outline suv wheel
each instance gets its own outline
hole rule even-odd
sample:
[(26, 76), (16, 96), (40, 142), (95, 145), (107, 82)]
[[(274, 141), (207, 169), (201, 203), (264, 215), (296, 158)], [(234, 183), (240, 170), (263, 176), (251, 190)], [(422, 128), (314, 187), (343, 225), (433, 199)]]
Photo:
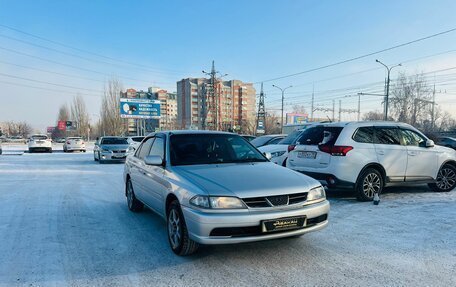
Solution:
[(367, 168), (359, 177), (356, 185), (356, 189), (357, 199), (360, 201), (372, 201), (375, 193), (381, 194), (383, 187), (383, 178), (381, 174), (377, 169), (371, 168)]
[(447, 164), (445, 164), (439, 171), (435, 183), (432, 183), (428, 185), (433, 191), (440, 192), (448, 192), (450, 191), (456, 187), (456, 169), (453, 165)]
[(143, 210), (144, 206), (144, 204), (138, 200), (135, 196), (131, 180), (129, 179), (128, 178), (126, 185), (126, 190), (127, 204), (130, 211), (135, 212), (139, 212)]
[(182, 256), (190, 255), (196, 252), (199, 246), (198, 243), (190, 239), (188, 233), (185, 221), (178, 201), (175, 200), (169, 205), (168, 210), (167, 222), (168, 238), (169, 242), (172, 249), (175, 254)]

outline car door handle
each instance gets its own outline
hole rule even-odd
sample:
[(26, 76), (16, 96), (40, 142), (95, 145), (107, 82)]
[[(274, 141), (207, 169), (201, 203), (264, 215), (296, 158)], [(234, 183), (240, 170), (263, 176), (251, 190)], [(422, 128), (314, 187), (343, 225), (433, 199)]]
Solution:
[(384, 155), (385, 154), (384, 151), (380, 150), (376, 152), (378, 153), (376, 154), (380, 155)]
[(418, 153), (415, 151), (410, 151), (407, 153), (411, 156), (416, 156)]

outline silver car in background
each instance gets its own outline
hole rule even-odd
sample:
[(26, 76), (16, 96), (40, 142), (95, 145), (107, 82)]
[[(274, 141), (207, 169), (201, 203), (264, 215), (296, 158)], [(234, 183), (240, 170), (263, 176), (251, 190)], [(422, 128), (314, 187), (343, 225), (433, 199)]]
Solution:
[(97, 138), (94, 148), (94, 160), (100, 163), (104, 163), (109, 161), (112, 162), (124, 162), (126, 158), (129, 145), (126, 139), (122, 137), (108, 136), (104, 136), (106, 137)]
[(189, 255), (196, 251), (199, 244), (224, 244), (248, 242), (294, 236), (321, 229), (328, 224), (329, 203), (326, 199), (324, 190), (319, 182), (309, 177), (272, 163), (246, 140), (237, 134), (203, 131), (172, 131), (152, 134), (145, 138), (136, 152), (128, 156), (124, 170), (125, 193), (129, 210), (139, 212), (146, 205), (167, 221), (168, 240), (173, 251), (179, 255)]

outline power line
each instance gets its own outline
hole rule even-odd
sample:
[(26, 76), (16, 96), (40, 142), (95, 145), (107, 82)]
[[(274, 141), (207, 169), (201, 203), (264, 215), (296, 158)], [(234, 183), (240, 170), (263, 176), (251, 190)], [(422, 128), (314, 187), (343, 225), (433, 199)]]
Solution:
[[(81, 52), (93, 55), (99, 57), (126, 64), (134, 66), (137, 66), (150, 69), (155, 69), (146, 65), (135, 63), (111, 57), (79, 48), (66, 44), (59, 42), (40, 36), (24, 31), (2, 24), (0, 24), (0, 26), (10, 30), (30, 36), (50, 43)], [(167, 71), (180, 73), (181, 71), (162, 69), (163, 71)]]
[(22, 87), (32, 88), (37, 89), (49, 91), (56, 92), (63, 94), (73, 95), (83, 95), (87, 96), (100, 97), (100, 95), (89, 94), (79, 93), (80, 92), (71, 93), (67, 92), (69, 91), (51, 89), (47, 88), (40, 87), (23, 84), (16, 83), (5, 81), (0, 80), (0, 83), (17, 86)]
[(354, 61), (371, 56), (395, 49), (402, 47), (425, 40), (456, 31), (456, 27), (448, 30), (427, 36), (410, 41), (390, 47), (366, 54), (341, 61), (310, 69), (300, 72), (295, 73), (274, 78), (266, 80), (255, 82), (257, 84), (263, 82), (268, 82), (295, 76), (312, 72), (343, 64)]
[[(112, 75), (108, 74), (98, 71), (85, 68), (73, 65), (67, 64), (52, 60), (25, 53), (17, 51), (7, 48), (0, 46), (0, 49), (13, 53), (37, 59), (43, 61), (52, 63), (63, 66), (69, 67), (75, 69), (93, 73), (98, 74), (105, 76), (111, 77)], [(126, 80), (130, 80), (132, 81), (148, 83), (149, 84), (155, 81), (149, 81), (132, 78), (123, 76), (119, 76), (119, 78)], [(159, 83), (164, 84), (163, 82), (159, 82)], [(166, 83), (166, 84), (170, 84), (171, 83)]]
[(77, 87), (59, 84), (52, 83), (44, 81), (35, 80), (33, 79), (16, 76), (10, 74), (0, 73), (0, 76), (24, 80), (35, 82), (45, 84), (62, 87), (74, 89), (79, 90), (83, 90), (96, 92), (103, 93), (103, 91), (90, 89)]

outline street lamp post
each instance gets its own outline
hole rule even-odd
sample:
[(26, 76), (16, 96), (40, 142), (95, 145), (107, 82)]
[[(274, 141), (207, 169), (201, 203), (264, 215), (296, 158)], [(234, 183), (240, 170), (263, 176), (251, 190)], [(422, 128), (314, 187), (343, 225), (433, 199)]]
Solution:
[(291, 85), (283, 89), (275, 85), (272, 85), (272, 86), (281, 90), (281, 133), (283, 133), (283, 120), (284, 104), (284, 93), (287, 89), (292, 87)]
[(388, 118), (388, 114), (389, 96), (390, 76), (390, 73), (393, 68), (403, 65), (399, 64), (389, 67), (377, 59), (376, 58), (376, 62), (384, 66), (387, 70), (387, 87), (385, 101), (385, 110), (384, 119), (386, 122)]

